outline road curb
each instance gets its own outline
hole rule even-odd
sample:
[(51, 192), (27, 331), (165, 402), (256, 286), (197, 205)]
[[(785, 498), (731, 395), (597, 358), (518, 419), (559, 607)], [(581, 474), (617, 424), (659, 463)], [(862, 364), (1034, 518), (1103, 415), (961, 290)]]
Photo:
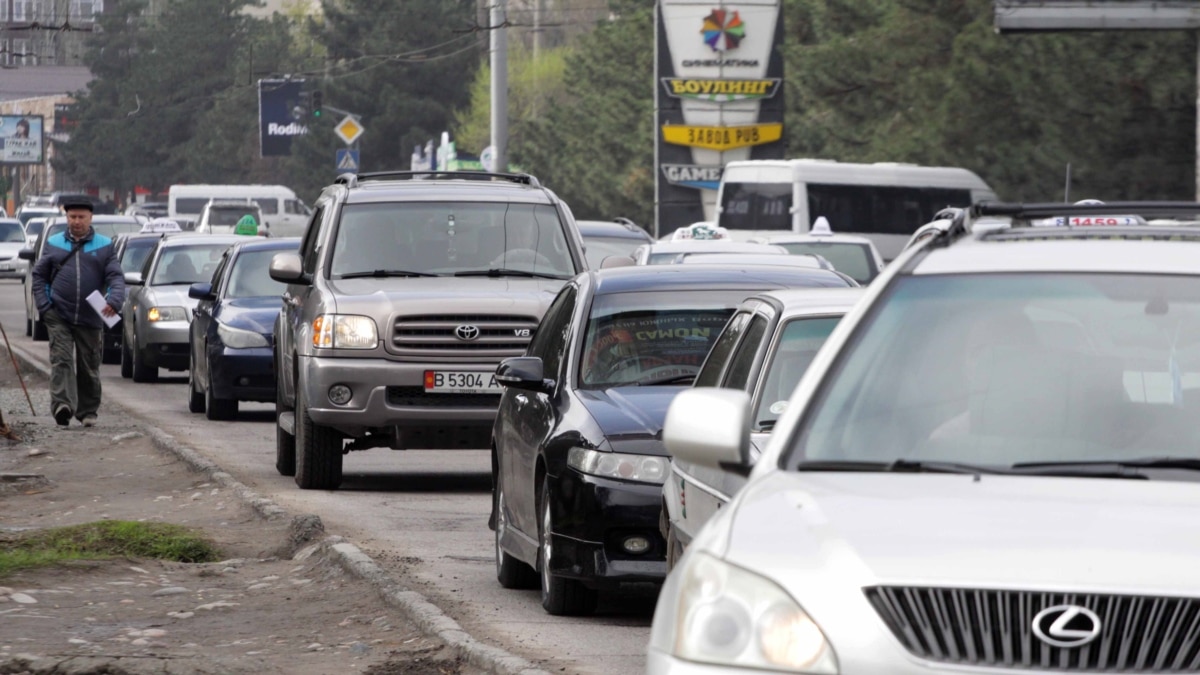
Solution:
[[(355, 545), (338, 536), (328, 536), (320, 544), (321, 548), (349, 573), (371, 585), (389, 606), (398, 610), (427, 634), (438, 638), (471, 665), (497, 675), (552, 675), (547, 671), (537, 668), (529, 661), (499, 648), (478, 641), (462, 628), (460, 624), (418, 592), (407, 588), (395, 580), (369, 556)], [(163, 430), (145, 422), (139, 422), (159, 451), (176, 456), (194, 470), (203, 474), (233, 493), (263, 519), (272, 520), (287, 517), (288, 511), (273, 501), (257, 493), (222, 469), (217, 464)], [(9, 344), (10, 352), (24, 363), (49, 377), (51, 368), (22, 347)]]

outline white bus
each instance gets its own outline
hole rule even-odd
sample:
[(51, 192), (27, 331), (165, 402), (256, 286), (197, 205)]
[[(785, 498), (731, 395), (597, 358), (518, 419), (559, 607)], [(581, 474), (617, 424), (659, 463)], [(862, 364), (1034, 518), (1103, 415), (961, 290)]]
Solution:
[(997, 199), (996, 194), (979, 176), (963, 168), (922, 166), (896, 163), (857, 164), (815, 159), (753, 160), (728, 162), (724, 170), (718, 191), (717, 224), (727, 229), (734, 239), (746, 239), (782, 232), (806, 233), (817, 218), (824, 215), (835, 233), (856, 234), (870, 238), (886, 261), (897, 256), (912, 233), (919, 227), (931, 221), (939, 210), (948, 206), (967, 206), (976, 201)]
[(168, 217), (189, 224), (187, 229), (194, 227), (201, 213), (210, 200), (252, 200), (260, 206), (263, 218), (271, 237), (286, 237), (303, 235), (311, 213), (310, 208), (297, 198), (291, 189), (281, 185), (250, 185), (183, 184), (171, 186), (168, 191)]

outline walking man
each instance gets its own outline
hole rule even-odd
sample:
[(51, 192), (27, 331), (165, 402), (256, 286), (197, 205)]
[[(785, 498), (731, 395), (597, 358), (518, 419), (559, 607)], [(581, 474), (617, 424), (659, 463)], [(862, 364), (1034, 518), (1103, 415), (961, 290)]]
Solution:
[[(94, 426), (101, 399), (100, 365), (101, 361), (103, 321), (100, 316), (114, 317), (124, 301), (125, 289), (123, 274), (114, 252), (113, 239), (96, 233), (92, 227), (93, 207), (90, 201), (78, 200), (64, 204), (68, 227), (66, 232), (55, 234), (47, 240), (43, 254), (35, 264), (31, 274), (35, 304), (49, 335), (51, 371), (51, 411), (58, 425), (67, 426), (73, 416), (87, 427)], [(88, 302), (87, 296), (97, 291), (106, 302), (99, 314)], [(77, 405), (73, 410), (70, 392), (72, 381), (75, 385)]]

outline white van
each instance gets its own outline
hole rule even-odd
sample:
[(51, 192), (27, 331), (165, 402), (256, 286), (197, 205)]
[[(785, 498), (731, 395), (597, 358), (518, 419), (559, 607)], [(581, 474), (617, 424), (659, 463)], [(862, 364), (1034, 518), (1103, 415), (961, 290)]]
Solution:
[(272, 237), (290, 237), (303, 235), (311, 213), (310, 208), (297, 198), (291, 189), (281, 185), (231, 185), (198, 184), (194, 185), (172, 185), (168, 192), (168, 217), (183, 222), (197, 223), (204, 208), (212, 200), (252, 200), (260, 206), (263, 219)]
[(954, 167), (932, 167), (895, 163), (858, 164), (816, 159), (732, 161), (725, 166), (718, 192), (717, 224), (728, 230), (733, 238), (741, 240), (783, 232), (807, 233), (817, 217), (826, 217), (834, 232), (865, 236), (873, 242), (885, 260), (893, 260), (916, 229), (933, 220), (936, 213), (947, 206), (965, 207), (977, 201), (997, 199), (996, 193), (977, 175), (966, 169)]

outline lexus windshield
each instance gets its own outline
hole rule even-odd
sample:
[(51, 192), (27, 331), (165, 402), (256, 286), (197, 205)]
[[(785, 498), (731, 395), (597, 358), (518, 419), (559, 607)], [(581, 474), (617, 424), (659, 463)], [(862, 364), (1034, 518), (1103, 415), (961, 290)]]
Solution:
[(784, 458), (784, 467), (796, 468), (804, 462), (938, 462), (1000, 467), (1031, 463), (1096, 463), (1168, 458), (1200, 458), (1200, 277), (1123, 274), (979, 274), (900, 277), (838, 357)]

